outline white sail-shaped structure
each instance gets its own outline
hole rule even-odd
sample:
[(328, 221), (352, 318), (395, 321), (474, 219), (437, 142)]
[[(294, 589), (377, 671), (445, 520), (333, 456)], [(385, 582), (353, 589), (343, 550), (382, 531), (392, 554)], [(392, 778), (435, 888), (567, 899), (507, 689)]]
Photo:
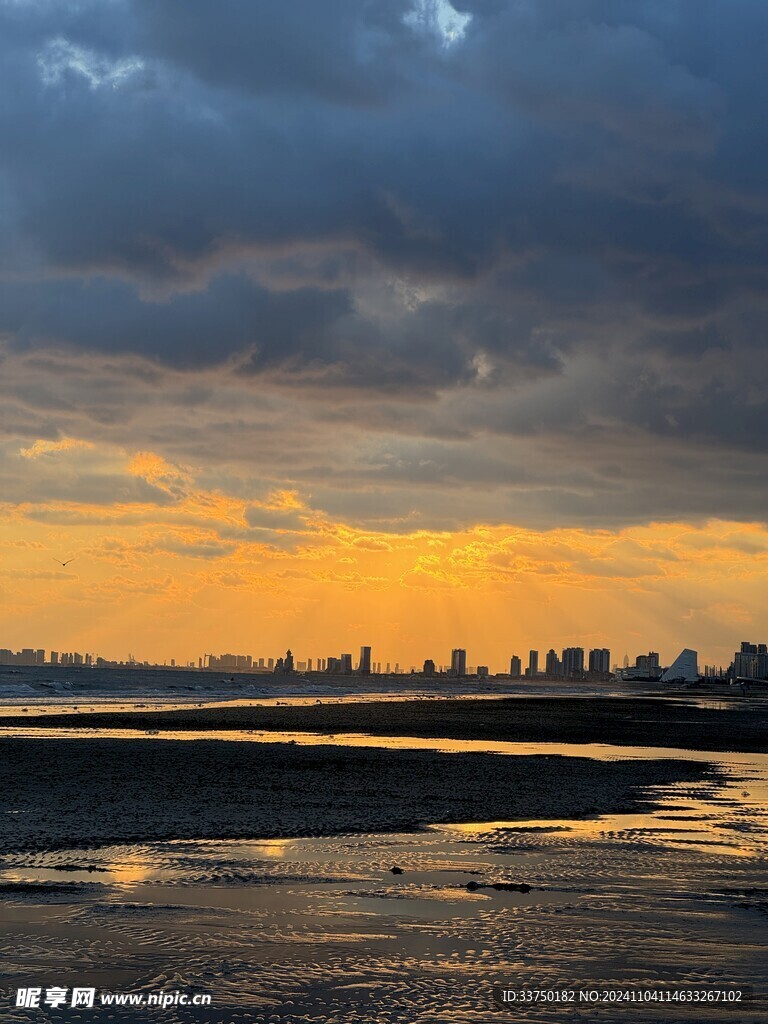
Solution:
[(684, 649), (669, 668), (664, 672), (661, 678), (661, 682), (665, 683), (676, 682), (686, 682), (698, 680), (699, 676), (697, 657), (697, 651), (689, 649)]

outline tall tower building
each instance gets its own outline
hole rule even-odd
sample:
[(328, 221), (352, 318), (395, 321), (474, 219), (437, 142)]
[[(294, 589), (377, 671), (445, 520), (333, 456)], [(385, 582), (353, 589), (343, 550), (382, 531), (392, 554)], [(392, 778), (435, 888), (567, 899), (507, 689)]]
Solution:
[(569, 678), (577, 677), (582, 675), (584, 671), (584, 648), (571, 647), (563, 650), (562, 654), (563, 672), (564, 677)]
[(466, 675), (466, 649), (453, 649), (451, 657), (451, 674), (457, 677), (462, 677)]
[(520, 678), (522, 674), (522, 666), (521, 659), (516, 655), (511, 657), (510, 662), (510, 676), (513, 678)]
[(610, 673), (610, 649), (592, 649), (589, 653), (589, 669), (590, 673), (606, 674)]
[(526, 671), (526, 675), (531, 678), (538, 676), (538, 650), (529, 650), (529, 663)]
[(548, 678), (558, 678), (563, 674), (561, 663), (554, 649), (550, 649), (547, 654), (546, 659), (546, 664), (545, 671)]
[(370, 675), (371, 671), (371, 646), (361, 646), (360, 651), (360, 658), (358, 668), (359, 675)]

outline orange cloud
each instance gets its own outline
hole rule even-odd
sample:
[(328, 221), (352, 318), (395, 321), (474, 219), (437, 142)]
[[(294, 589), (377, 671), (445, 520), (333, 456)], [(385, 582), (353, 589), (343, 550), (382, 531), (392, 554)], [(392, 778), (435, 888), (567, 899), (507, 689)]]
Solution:
[(277, 490), (270, 493), (265, 502), (259, 503), (261, 506), (273, 510), (298, 510), (307, 508), (306, 504), (301, 498), (298, 492), (294, 490)]
[(84, 450), (92, 450), (95, 446), (87, 441), (71, 438), (64, 438), (57, 441), (38, 439), (29, 447), (19, 449), (19, 453), (23, 458), (34, 459), (44, 456), (48, 456), (79, 449)]
[(166, 489), (189, 483), (192, 477), (188, 471), (170, 463), (158, 454), (148, 451), (142, 451), (135, 454), (128, 464), (128, 471), (130, 475), (139, 477), (151, 483)]

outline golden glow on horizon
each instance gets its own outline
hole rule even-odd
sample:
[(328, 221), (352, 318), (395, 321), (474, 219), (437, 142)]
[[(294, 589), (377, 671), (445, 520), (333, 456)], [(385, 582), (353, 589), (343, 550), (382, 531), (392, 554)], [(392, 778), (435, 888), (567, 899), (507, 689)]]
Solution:
[[(258, 499), (201, 487), (192, 468), (175, 466), (153, 451), (130, 452), (69, 439), (59, 442), (36, 441), (18, 454), (51, 472), (76, 473), (80, 459), (91, 477), (107, 474), (114, 483), (113, 501), (89, 501), (86, 491), (68, 500), (26, 502), (9, 510), (0, 533), (3, 645), (90, 651), (107, 657), (190, 660), (210, 651), (276, 656), (291, 645), (300, 659), (324, 657), (371, 643), (376, 661), (419, 666), (426, 656), (445, 664), (452, 646), (467, 646), (469, 663), (489, 663), (493, 671), (505, 669), (513, 652), (526, 660), (529, 647), (610, 646), (616, 662), (654, 646), (669, 660), (685, 645), (698, 648), (701, 661), (727, 664), (739, 639), (763, 636), (756, 613), (768, 599), (768, 529), (761, 524), (714, 521), (703, 523), (653, 523), (614, 530), (567, 528), (545, 530), (479, 523), (454, 532), (419, 530), (398, 533), (366, 528), (328, 515), (296, 487), (275, 488)], [(127, 488), (137, 478), (147, 490), (136, 495)], [(54, 557), (75, 558), (66, 568), (56, 567)]]

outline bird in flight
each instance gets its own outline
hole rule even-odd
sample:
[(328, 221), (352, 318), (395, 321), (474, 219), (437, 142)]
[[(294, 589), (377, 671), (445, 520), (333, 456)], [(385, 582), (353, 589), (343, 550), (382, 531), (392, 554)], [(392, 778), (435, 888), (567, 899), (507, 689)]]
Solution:
[(53, 559), (58, 562), (60, 565), (64, 567), (74, 560), (74, 558), (71, 558), (65, 561), (61, 561), (60, 559), (56, 558)]

